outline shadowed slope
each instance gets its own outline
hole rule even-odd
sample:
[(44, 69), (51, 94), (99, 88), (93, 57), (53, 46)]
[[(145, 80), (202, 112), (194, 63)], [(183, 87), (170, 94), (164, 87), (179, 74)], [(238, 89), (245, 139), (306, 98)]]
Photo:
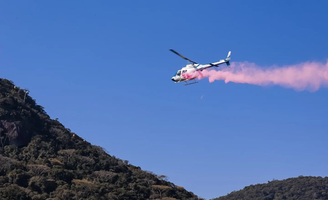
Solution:
[(41, 199), (56, 200), (79, 199), (99, 200), (104, 199), (172, 199), (199, 199), (194, 194), (165, 180), (165, 176), (158, 176), (150, 172), (143, 171), (140, 167), (134, 166), (105, 152), (101, 147), (93, 145), (84, 140), (57, 121), (50, 119), (42, 107), (38, 105), (25, 91), (15, 86), (10, 80), (0, 79), (0, 199), (35, 200)]

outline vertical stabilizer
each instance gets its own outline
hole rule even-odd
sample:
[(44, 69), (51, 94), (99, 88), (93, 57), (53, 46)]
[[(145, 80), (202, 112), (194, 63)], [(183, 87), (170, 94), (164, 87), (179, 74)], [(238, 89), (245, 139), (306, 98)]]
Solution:
[(226, 59), (225, 58), (227, 66), (230, 66), (230, 61), (231, 57), (230, 59), (231, 53), (231, 51), (229, 51)]

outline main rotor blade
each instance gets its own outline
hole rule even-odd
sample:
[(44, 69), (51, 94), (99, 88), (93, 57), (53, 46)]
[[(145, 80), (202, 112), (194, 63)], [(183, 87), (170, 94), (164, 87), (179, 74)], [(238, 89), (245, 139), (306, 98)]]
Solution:
[(179, 56), (184, 59), (195, 64), (199, 64), (183, 56), (174, 50), (172, 49), (169, 50), (171, 51)]

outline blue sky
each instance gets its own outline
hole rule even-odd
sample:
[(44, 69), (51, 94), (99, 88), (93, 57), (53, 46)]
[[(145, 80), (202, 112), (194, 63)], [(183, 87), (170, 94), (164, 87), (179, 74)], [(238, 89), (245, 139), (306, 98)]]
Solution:
[(233, 0), (225, 1), (104, 1), (60, 1), (0, 1), (0, 77), (12, 80), (17, 86), (30, 89), (30, 94), (46, 111), (53, 118), (57, 118), (67, 127), (93, 144), (104, 147), (109, 153), (143, 169), (168, 176), (169, 180), (206, 199), (218, 197), (251, 184), (264, 183), (273, 179), (281, 179), (303, 175), (326, 176), (328, 171), (327, 151), (328, 129), (328, 88), (322, 88), (316, 92), (298, 91), (277, 86), (264, 87), (253, 85), (218, 82), (210, 83), (205, 79), (193, 85), (174, 84), (171, 80), (172, 74), (188, 63), (169, 51), (174, 49), (185, 56), (200, 63), (213, 62), (226, 57), (228, 51), (232, 50), (232, 61), (255, 63), (260, 66), (290, 65), (308, 61), (326, 62), (328, 58), (328, 26), (327, 1), (320, 0), (314, 1), (240, 1)]

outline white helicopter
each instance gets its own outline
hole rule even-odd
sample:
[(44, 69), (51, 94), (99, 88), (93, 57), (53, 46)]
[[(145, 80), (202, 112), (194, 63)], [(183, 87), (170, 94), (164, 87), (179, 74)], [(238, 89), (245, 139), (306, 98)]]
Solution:
[[(169, 50), (171, 51), (184, 59), (188, 61), (188, 63), (186, 66), (176, 72), (176, 74), (170, 79), (176, 83), (182, 82), (183, 81), (187, 83), (184, 85), (191, 85), (189, 84), (199, 83), (195, 80), (194, 82), (190, 83), (187, 82), (194, 79), (198, 76), (192, 75), (196, 73), (195, 72), (204, 70), (205, 69), (212, 67), (219, 67), (220, 64), (222, 64), (226, 63), (227, 66), (230, 66), (230, 61), (231, 51), (229, 51), (226, 59), (221, 59), (220, 61), (212, 63), (206, 64), (199, 64), (183, 56), (172, 49)], [(191, 64), (189, 64), (190, 61)]]

